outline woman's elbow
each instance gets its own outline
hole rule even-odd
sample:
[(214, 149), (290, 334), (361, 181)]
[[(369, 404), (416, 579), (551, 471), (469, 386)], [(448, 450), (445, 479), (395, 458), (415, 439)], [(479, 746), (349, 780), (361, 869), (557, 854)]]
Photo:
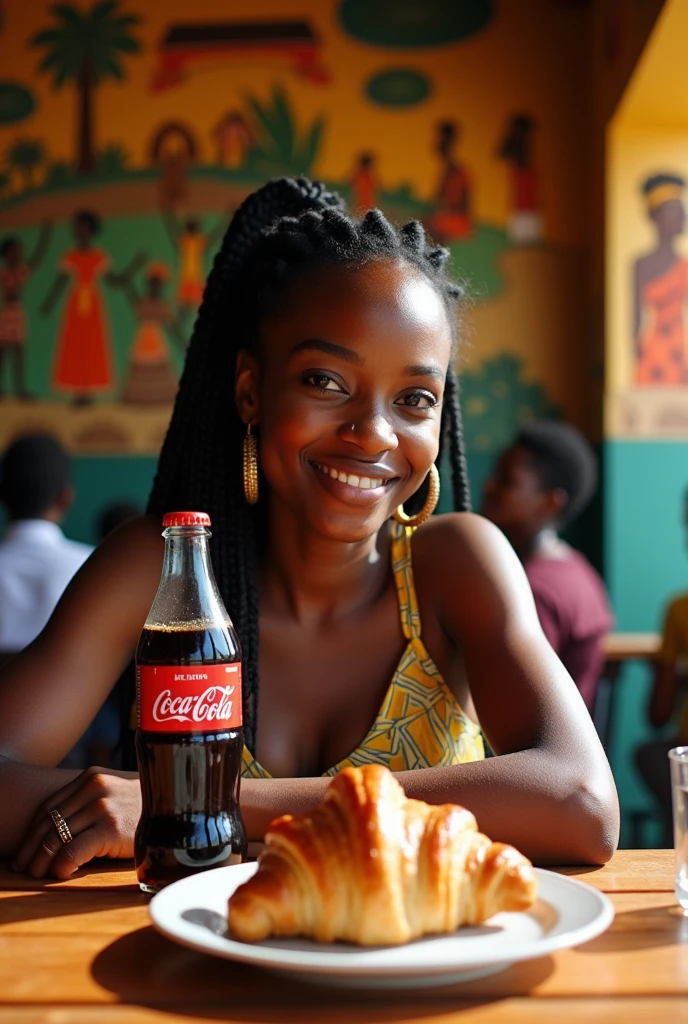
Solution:
[(567, 801), (567, 815), (577, 863), (595, 865), (601, 865), (607, 863), (616, 851), (619, 839), (620, 819), (618, 799), (613, 781), (610, 774), (609, 779), (586, 781), (579, 783)]

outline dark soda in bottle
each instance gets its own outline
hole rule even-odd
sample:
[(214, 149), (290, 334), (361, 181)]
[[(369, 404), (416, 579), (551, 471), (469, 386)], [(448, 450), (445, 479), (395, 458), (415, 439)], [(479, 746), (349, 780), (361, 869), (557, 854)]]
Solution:
[(210, 518), (202, 512), (167, 513), (163, 519), (165, 551), (160, 584), (136, 651), (137, 715), (136, 747), (142, 796), (142, 813), (135, 835), (135, 863), (141, 889), (149, 893), (198, 870), (240, 863), (246, 856), (246, 835), (239, 804), (243, 746), (240, 644), (215, 583), (208, 547)]

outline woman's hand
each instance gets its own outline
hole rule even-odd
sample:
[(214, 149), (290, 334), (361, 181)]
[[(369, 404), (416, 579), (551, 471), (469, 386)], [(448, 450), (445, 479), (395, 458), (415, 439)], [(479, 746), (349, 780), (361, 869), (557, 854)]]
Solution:
[[(13, 869), (39, 879), (49, 874), (59, 879), (66, 879), (82, 865), (95, 857), (129, 858), (133, 856), (134, 833), (140, 816), (141, 798), (138, 776), (133, 773), (90, 767), (46, 800), (38, 810), (12, 863)], [(73, 838), (63, 843), (51, 813), (56, 810), (67, 825)]]

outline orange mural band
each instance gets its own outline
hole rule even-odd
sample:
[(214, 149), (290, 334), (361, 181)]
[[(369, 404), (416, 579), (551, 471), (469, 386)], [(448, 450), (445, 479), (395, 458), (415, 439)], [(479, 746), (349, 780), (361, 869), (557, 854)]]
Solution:
[(657, 207), (668, 200), (681, 199), (683, 195), (683, 187), (672, 183), (667, 183), (658, 186), (649, 193), (646, 197), (647, 208), (651, 210)]

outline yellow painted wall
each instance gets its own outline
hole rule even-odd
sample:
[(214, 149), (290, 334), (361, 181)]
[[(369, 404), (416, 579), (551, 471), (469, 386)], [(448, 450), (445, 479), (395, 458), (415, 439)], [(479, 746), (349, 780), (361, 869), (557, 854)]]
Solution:
[(688, 105), (686, 101), (688, 90), (685, 73), (686, 47), (688, 40), (688, 4), (683, 0), (667, 0), (662, 10), (617, 109), (615, 119), (618, 126), (624, 125), (645, 126), (656, 128), (671, 128), (688, 127)]

